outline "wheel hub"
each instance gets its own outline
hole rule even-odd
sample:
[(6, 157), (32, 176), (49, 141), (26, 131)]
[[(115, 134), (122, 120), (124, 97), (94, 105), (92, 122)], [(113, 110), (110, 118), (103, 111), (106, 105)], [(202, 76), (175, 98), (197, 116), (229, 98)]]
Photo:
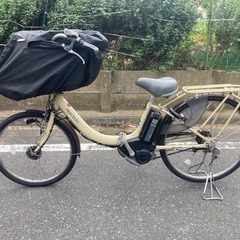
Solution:
[(42, 152), (41, 150), (38, 152), (37, 153), (33, 151), (37, 148), (34, 146), (32, 146), (28, 148), (26, 152), (27, 157), (32, 160), (37, 160), (42, 156)]
[[(200, 131), (200, 134), (204, 136), (205, 137), (212, 137), (211, 133), (208, 131)], [(204, 142), (204, 141), (201, 137), (197, 136), (196, 139), (197, 143), (199, 144), (203, 144)]]

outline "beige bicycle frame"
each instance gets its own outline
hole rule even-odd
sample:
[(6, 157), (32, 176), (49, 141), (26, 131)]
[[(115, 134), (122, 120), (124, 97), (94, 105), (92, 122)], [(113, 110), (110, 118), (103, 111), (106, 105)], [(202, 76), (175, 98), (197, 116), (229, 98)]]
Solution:
[[(133, 133), (127, 135), (123, 133), (116, 135), (106, 135), (98, 132), (89, 126), (67, 101), (63, 96), (63, 94), (55, 94), (52, 100), (52, 106), (55, 111), (61, 110), (65, 114), (67, 118), (76, 128), (81, 134), (90, 140), (108, 146), (118, 146), (124, 141), (139, 137), (142, 129), (144, 125), (150, 110), (154, 110), (169, 115), (174, 118), (169, 111), (169, 108), (173, 103), (178, 101), (183, 98), (186, 94), (190, 94), (195, 95), (196, 98), (202, 94), (211, 93), (224, 93), (227, 99), (230, 95), (239, 101), (239, 103), (232, 114), (230, 115), (228, 120), (223, 127), (222, 132), (226, 126), (227, 126), (234, 114), (240, 107), (240, 99), (239, 95), (240, 91), (240, 85), (224, 84), (219, 85), (211, 85), (189, 86), (183, 87), (180, 92), (170, 97), (165, 104), (161, 105), (154, 105), (153, 103), (154, 97), (151, 97), (141, 117), (136, 129)], [(217, 139), (217, 135), (216, 137), (210, 139), (205, 137), (199, 133), (199, 128), (193, 127), (188, 129), (198, 136), (205, 140), (204, 144), (183, 144), (175, 146), (157, 146), (156, 150), (161, 150), (195, 148), (205, 148), (213, 143)], [(47, 140), (49, 135), (50, 135), (54, 120), (54, 113), (51, 113), (46, 132), (39, 143), (35, 151), (42, 147)], [(224, 101), (218, 105), (218, 107), (213, 114), (223, 105)], [(203, 125), (207, 123), (212, 116), (212, 114), (205, 122)], [(184, 123), (177, 119), (176, 120), (183, 124)]]

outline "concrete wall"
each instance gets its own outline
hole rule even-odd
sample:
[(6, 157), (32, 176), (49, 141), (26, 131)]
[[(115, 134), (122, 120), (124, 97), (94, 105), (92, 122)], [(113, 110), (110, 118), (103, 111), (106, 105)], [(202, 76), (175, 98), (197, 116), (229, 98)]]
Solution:
[[(178, 80), (180, 88), (186, 85), (195, 85), (216, 84), (225, 83), (240, 84), (240, 73), (236, 73), (221, 71), (207, 71), (188, 70), (184, 71), (168, 71), (164, 73), (149, 71), (117, 71), (113, 72), (105, 71), (101, 71), (94, 83), (89, 86), (66, 93), (65, 94), (66, 99), (73, 105), (75, 109), (82, 110), (95, 110), (105, 112), (109, 112), (119, 110), (126, 110), (142, 109), (146, 101), (146, 97), (149, 95), (143, 90), (135, 85), (135, 81), (140, 77), (147, 77), (158, 78), (166, 76), (172, 77)], [(44, 109), (47, 96), (43, 96), (18, 102), (8, 99), (0, 95), (0, 110), (13, 110), (32, 109), (36, 108), (40, 109)]]

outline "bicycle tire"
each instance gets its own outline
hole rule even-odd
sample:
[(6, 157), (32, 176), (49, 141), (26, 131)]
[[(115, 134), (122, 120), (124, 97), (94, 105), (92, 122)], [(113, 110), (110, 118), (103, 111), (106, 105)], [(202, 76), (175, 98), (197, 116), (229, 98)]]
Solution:
[[(161, 150), (160, 153), (164, 163), (171, 172), (182, 179), (193, 182), (205, 182), (207, 178), (207, 172), (211, 171), (215, 180), (218, 180), (223, 178), (234, 172), (240, 165), (240, 140), (239, 136), (240, 128), (240, 110), (239, 108), (221, 135), (220, 138), (215, 145), (220, 151), (216, 158), (213, 162), (212, 169), (209, 169), (209, 165), (205, 164), (208, 160), (209, 164), (212, 152), (207, 153), (203, 150), (187, 149), (183, 151), (175, 150), (171, 151)], [(226, 119), (228, 119), (230, 110), (236, 107), (238, 103), (231, 99), (227, 99), (222, 109), (218, 113), (218, 120), (213, 124), (209, 124), (202, 129), (204, 135), (213, 137), (218, 133)], [(158, 139), (158, 145), (163, 145), (173, 144), (179, 144), (184, 142), (184, 138), (189, 139), (189, 136), (194, 143), (199, 143), (200, 140), (188, 130), (177, 134), (165, 135), (160, 135)], [(203, 115), (194, 126), (200, 126), (206, 118), (214, 110), (224, 98), (223, 96), (213, 95), (209, 95), (208, 97), (206, 109)], [(186, 102), (185, 104), (181, 105), (174, 110), (178, 113), (188, 117), (188, 114), (192, 114)], [(164, 124), (175, 124), (175, 120), (168, 116), (166, 116), (164, 120)], [(203, 158), (200, 158), (201, 155), (206, 157), (204, 163), (200, 164)]]
[(65, 177), (72, 169), (76, 161), (77, 155), (79, 154), (77, 144), (69, 129), (62, 121), (55, 118), (53, 128), (51, 134), (41, 151), (36, 157), (31, 152), (36, 145), (42, 134), (47, 123), (44, 112), (35, 110), (37, 111), (26, 111), (15, 114), (5, 119), (0, 126), (0, 171), (9, 179), (19, 184), (31, 187), (41, 187), (50, 185), (59, 181)]

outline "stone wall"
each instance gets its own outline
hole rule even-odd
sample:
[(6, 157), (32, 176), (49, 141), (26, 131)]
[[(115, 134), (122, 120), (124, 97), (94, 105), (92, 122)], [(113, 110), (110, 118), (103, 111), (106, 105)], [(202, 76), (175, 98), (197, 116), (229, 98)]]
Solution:
[[(113, 72), (107, 71), (101, 71), (95, 82), (89, 86), (69, 92), (65, 92), (65, 98), (78, 110), (95, 110), (105, 112), (109, 112), (119, 110), (129, 110), (142, 109), (146, 102), (146, 98), (148, 95), (144, 90), (135, 85), (135, 81), (140, 77), (147, 77), (158, 78), (168, 76), (175, 78), (178, 82), (180, 87), (187, 85), (194, 85), (217, 84), (225, 83), (240, 84), (240, 73), (236, 73), (221, 71), (207, 71), (188, 70), (184, 71), (168, 71), (164, 73), (151, 71), (117, 71)], [(8, 99), (0, 95), (0, 110), (11, 110), (34, 109), (44, 109), (47, 96), (43, 96), (18, 102)]]

